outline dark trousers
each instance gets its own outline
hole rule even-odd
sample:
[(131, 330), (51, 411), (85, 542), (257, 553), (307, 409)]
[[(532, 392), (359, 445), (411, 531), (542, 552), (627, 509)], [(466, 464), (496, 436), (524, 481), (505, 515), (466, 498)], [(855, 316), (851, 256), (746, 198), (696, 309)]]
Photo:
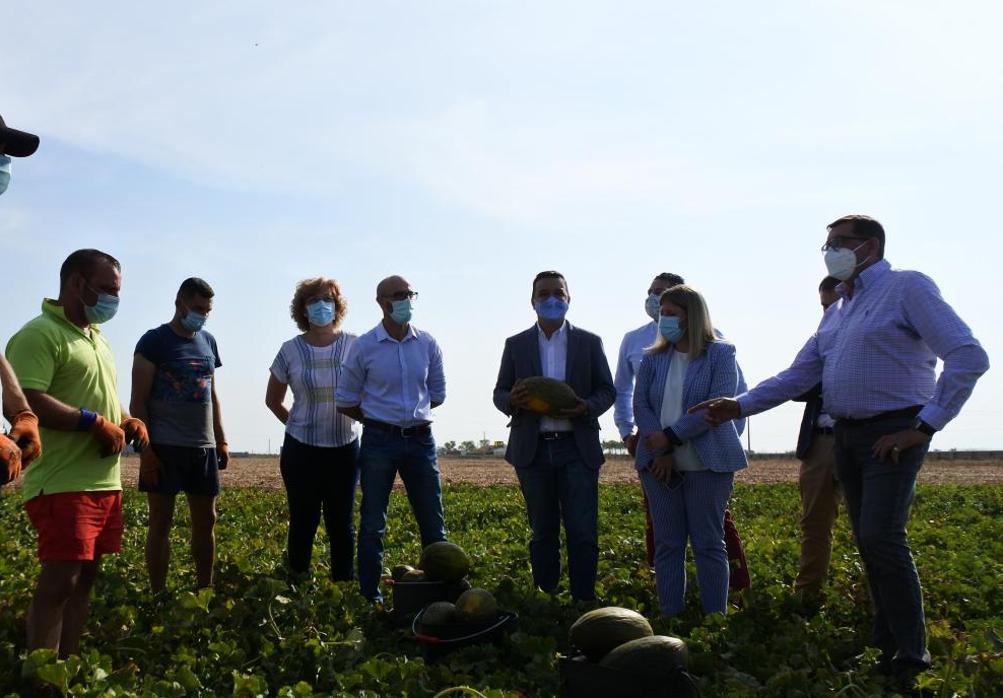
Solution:
[(550, 441), (540, 439), (532, 465), (515, 469), (526, 504), (532, 535), (530, 546), (530, 560), (535, 584), (545, 591), (553, 591), (558, 585), (561, 570), (560, 553), (560, 526), (563, 519), (567, 543), (568, 573), (572, 598), (579, 600), (594, 599), (598, 559), (598, 468), (590, 468), (583, 460), (573, 438)]
[(918, 445), (901, 452), (897, 463), (876, 461), (871, 448), (880, 437), (910, 428), (915, 418), (906, 417), (853, 426), (838, 421), (835, 430), (835, 449), (838, 474), (856, 543), (865, 568), (874, 608), (874, 643), (895, 667), (928, 666), (930, 657), (926, 647), (924, 610), (920, 582), (907, 539), (906, 526), (914, 496), (916, 479), (929, 445)]
[(355, 494), (359, 474), (358, 465), (359, 442), (356, 440), (342, 447), (318, 447), (307, 445), (286, 434), (280, 458), (280, 470), (286, 489), (290, 520), (288, 535), (288, 561), (292, 572), (305, 573), (309, 571), (314, 540), (322, 513), (330, 544), (330, 561), (331, 577), (338, 581), (353, 579), (354, 539), (353, 514)]

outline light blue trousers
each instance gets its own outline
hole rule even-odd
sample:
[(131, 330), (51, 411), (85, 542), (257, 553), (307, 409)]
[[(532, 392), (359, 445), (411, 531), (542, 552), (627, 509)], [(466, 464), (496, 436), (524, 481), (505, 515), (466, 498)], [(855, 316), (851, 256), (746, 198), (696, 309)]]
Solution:
[(729, 568), (724, 538), (723, 517), (733, 489), (733, 474), (706, 470), (685, 472), (681, 481), (672, 486), (657, 479), (646, 469), (639, 472), (649, 503), (654, 528), (656, 585), (661, 612), (667, 616), (675, 616), (683, 612), (686, 587), (686, 548), (688, 540), (692, 545), (696, 566), (701, 603), (704, 613), (727, 612)]

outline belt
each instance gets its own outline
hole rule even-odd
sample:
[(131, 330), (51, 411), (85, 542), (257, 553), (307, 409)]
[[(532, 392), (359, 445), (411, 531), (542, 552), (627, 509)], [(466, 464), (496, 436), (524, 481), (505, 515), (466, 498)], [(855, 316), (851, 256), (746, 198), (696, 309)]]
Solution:
[(869, 417), (861, 418), (837, 418), (837, 422), (842, 426), (849, 427), (868, 425), (892, 419), (915, 417), (919, 414), (922, 409), (921, 405), (916, 405), (905, 408), (883, 412)]
[(814, 434), (818, 434), (833, 435), (834, 431), (833, 427), (814, 427)]
[(551, 441), (564, 439), (573, 437), (574, 432), (570, 431), (554, 431), (552, 432), (539, 432), (539, 438), (546, 441)]
[(371, 427), (382, 431), (391, 432), (399, 435), (404, 438), (409, 438), (415, 436), (424, 436), (431, 433), (431, 428), (430, 424), (423, 424), (406, 427), (395, 425), (372, 419), (364, 419), (363, 423), (365, 427)]

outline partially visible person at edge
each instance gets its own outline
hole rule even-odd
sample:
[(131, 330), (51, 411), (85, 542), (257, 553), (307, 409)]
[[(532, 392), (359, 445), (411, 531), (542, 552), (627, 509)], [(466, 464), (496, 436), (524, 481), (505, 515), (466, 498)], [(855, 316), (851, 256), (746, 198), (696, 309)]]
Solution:
[[(41, 455), (41, 443), (37, 416), (33, 413), (13, 371), (7, 359), (0, 354), (0, 390), (2, 394), (2, 412), (12, 427), (6, 435), (0, 434), (0, 486), (17, 479), (23, 470)], [(38, 137), (32, 134), (8, 128), (0, 116), (0, 196), (8, 189), (11, 176), (11, 157), (27, 157), (34, 153), (39, 143)]]
[[(836, 470), (834, 443), (834, 421), (824, 408), (822, 397), (822, 387), (820, 383), (794, 400), (806, 402), (798, 438), (796, 456), (800, 460), (799, 485), (802, 508), (800, 523), (801, 533), (799, 566), (794, 585), (795, 592), (800, 600), (811, 606), (821, 603), (821, 591), (827, 578), (831, 552), (832, 530), (837, 515), (841, 495)], [(838, 300), (836, 289), (840, 281), (832, 276), (826, 276), (817, 289), (823, 312)], [(741, 386), (738, 393), (745, 392)]]
[(655, 532), (655, 577), (661, 614), (674, 617), (683, 612), (686, 586), (686, 549), (688, 540), (693, 549), (703, 613), (727, 613), (729, 566), (724, 537), (724, 515), (733, 487), (734, 473), (747, 467), (747, 459), (734, 423), (711, 428), (699, 415), (689, 415), (685, 410), (712, 395), (736, 393), (738, 377), (735, 346), (716, 336), (704, 298), (688, 285), (676, 285), (660, 295), (659, 336), (645, 354), (638, 372), (633, 408), (639, 434), (635, 464), (650, 504)]
[[(604, 458), (600, 441), (598, 418), (612, 406), (616, 392), (600, 337), (570, 324), (565, 317), (572, 299), (564, 276), (554, 271), (543, 271), (534, 278), (530, 300), (537, 319), (531, 328), (506, 339), (493, 398), (496, 407), (511, 418), (506, 460), (514, 466), (525, 501), (531, 530), (530, 559), (535, 586), (548, 593), (556, 592), (561, 575), (560, 524), (563, 519), (567, 548), (567, 565), (571, 597), (578, 602), (594, 600), (598, 558), (598, 474)], [(528, 410), (530, 397), (525, 386), (516, 384), (520, 379), (539, 375), (567, 382), (577, 397), (577, 404), (554, 415), (543, 416)]]
[(29, 519), (38, 533), (38, 556), (42, 565), (27, 617), (27, 651), (50, 647), (62, 658), (78, 653), (81, 633), (89, 611), (89, 598), (103, 555), (120, 551), (122, 534), (120, 454), (128, 441), (145, 448), (149, 440), (144, 422), (128, 416), (118, 400), (115, 364), (111, 349), (98, 326), (111, 320), (118, 307), (121, 284), (120, 264), (115, 258), (99, 250), (85, 249), (71, 253), (61, 266), (59, 299), (42, 301), (42, 314), (30, 321), (10, 339), (5, 351), (33, 411), (39, 416), (44, 453), (25, 473), (22, 490)]
[(358, 575), (361, 595), (374, 602), (383, 602), (379, 585), (383, 564), (387, 508), (395, 476), (399, 472), (419, 528), (422, 546), (446, 539), (439, 470), (431, 427), (433, 409), (444, 402), (446, 394), (441, 350), (433, 337), (411, 323), (416, 293), (404, 278), (392, 275), (379, 283), (375, 297), (384, 317), (375, 328), (360, 336), (349, 352), (336, 391), (338, 412), (363, 423), (359, 462), (362, 495), (358, 544)]
[(3, 415), (11, 425), (10, 431), (5, 434), (0, 434), (0, 486), (16, 480), (24, 469), (41, 455), (41, 443), (37, 417), (31, 408), (7, 359), (0, 354), (0, 389), (2, 389), (2, 407)]
[(12, 175), (12, 162), (11, 157), (27, 157), (31, 155), (38, 149), (39, 139), (36, 135), (7, 127), (2, 117), (0, 117), (0, 196), (8, 189)]
[[(319, 277), (301, 281), (297, 286), (290, 307), (290, 315), (302, 333), (283, 343), (271, 366), (265, 401), (266, 405), (285, 426), (285, 436), (280, 459), (280, 470), (286, 490), (289, 513), (287, 556), (290, 569), (296, 576), (309, 573), (315, 535), (322, 515), (330, 546), (330, 576), (335, 582), (354, 579), (355, 535), (353, 517), (355, 494), (358, 481), (358, 434), (353, 420), (337, 412), (335, 398), (347, 354), (358, 337), (340, 329), (347, 310), (347, 303), (337, 282), (333, 279)], [(294, 395), (291, 409), (283, 405), (289, 387)]]
[[(990, 368), (987, 354), (929, 277), (914, 271), (893, 269), (885, 257), (885, 232), (879, 221), (867, 216), (849, 214), (831, 223), (822, 249), (828, 273), (843, 282), (836, 288), (840, 299), (823, 314), (822, 322), (787, 369), (736, 398), (722, 396), (695, 406), (711, 424), (756, 414), (799, 396), (821, 382), (824, 407), (835, 421), (834, 434), (837, 470), (858, 549), (864, 563), (874, 608), (874, 645), (882, 652), (876, 669), (890, 675), (906, 691), (914, 684), (916, 675), (929, 666), (921, 585), (908, 543), (906, 529), (917, 477), (933, 435), (956, 417), (981, 375)], [(937, 357), (944, 362), (939, 378), (935, 372)]]
[[(665, 272), (654, 277), (649, 286), (644, 306), (645, 313), (651, 318), (649, 322), (625, 334), (621, 343), (614, 382), (618, 395), (614, 406), (614, 421), (630, 456), (635, 457), (638, 438), (634, 419), (633, 404), (635, 381), (645, 350), (653, 345), (658, 336), (657, 324), (660, 311), (659, 299), (662, 293), (670, 287), (685, 283), (683, 278), (677, 274)], [(750, 588), (751, 582), (745, 550), (730, 510), (726, 508), (724, 518), (725, 539), (730, 567), (729, 587), (733, 592)], [(654, 535), (649, 504), (644, 494), (646, 563), (653, 570), (655, 553)], [(747, 387), (741, 367), (738, 363), (738, 392), (744, 392)], [(736, 425), (739, 436), (744, 432), (745, 420), (737, 420)], [(715, 336), (723, 339), (721, 332), (715, 327)]]
[(191, 528), (190, 545), (195, 564), (197, 589), (212, 586), (215, 551), (216, 498), (220, 492), (219, 471), (226, 469), (229, 461), (229, 449), (225, 435), (217, 389), (216, 370), (222, 366), (215, 337), (203, 328), (213, 308), (214, 291), (206, 281), (193, 277), (183, 280), (175, 297), (173, 317), (170, 321), (146, 332), (137, 343), (133, 361), (130, 411), (148, 424), (152, 444), (140, 453), (139, 491), (147, 493), (149, 516), (145, 555), (151, 590), (157, 594), (165, 589), (170, 557), (170, 533), (173, 522), (177, 495), (184, 491), (188, 504)]

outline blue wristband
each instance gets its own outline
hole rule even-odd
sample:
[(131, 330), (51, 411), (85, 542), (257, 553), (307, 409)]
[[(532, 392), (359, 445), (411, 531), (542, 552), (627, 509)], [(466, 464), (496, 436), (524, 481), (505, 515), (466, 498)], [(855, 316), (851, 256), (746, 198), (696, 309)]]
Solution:
[(77, 429), (79, 431), (88, 431), (93, 426), (98, 416), (96, 412), (91, 411), (81, 408), (80, 411), (80, 418), (78, 422)]

